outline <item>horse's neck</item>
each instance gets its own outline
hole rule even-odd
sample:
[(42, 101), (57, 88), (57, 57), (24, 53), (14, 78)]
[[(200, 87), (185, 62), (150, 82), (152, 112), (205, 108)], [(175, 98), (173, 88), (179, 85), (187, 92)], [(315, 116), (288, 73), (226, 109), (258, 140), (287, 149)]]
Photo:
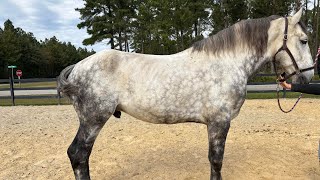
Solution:
[(271, 57), (267, 52), (263, 57), (259, 57), (254, 53), (246, 51), (237, 50), (237, 52), (227, 53), (223, 53), (219, 55), (214, 55), (206, 52), (194, 53), (192, 49), (188, 49), (175, 55), (184, 55), (188, 57), (184, 58), (177, 58), (180, 59), (188, 59), (191, 57), (192, 63), (196, 58), (200, 62), (202, 67), (205, 63), (207, 67), (212, 67), (215, 69), (209, 69), (220, 73), (224, 73), (216, 70), (220, 69), (225, 70), (227, 75), (234, 77), (239, 77), (238, 79), (242, 82), (247, 82), (248, 79), (254, 75), (268, 62), (270, 62)]
[(250, 58), (250, 56), (243, 60), (244, 64), (243, 63), (244, 70), (248, 77), (250, 77), (256, 74), (266, 63), (270, 62), (270, 57), (265, 57), (267, 56), (262, 57), (252, 56)]
[(257, 57), (256, 55), (248, 53), (238, 53), (238, 54), (230, 56), (226, 56), (225, 58), (220, 58), (223, 62), (221, 63), (225, 63), (229, 64), (232, 69), (230, 69), (230, 73), (234, 76), (240, 76), (240, 75), (245, 79), (247, 80), (258, 72), (266, 63), (270, 61), (270, 57), (266, 56), (262, 57)]

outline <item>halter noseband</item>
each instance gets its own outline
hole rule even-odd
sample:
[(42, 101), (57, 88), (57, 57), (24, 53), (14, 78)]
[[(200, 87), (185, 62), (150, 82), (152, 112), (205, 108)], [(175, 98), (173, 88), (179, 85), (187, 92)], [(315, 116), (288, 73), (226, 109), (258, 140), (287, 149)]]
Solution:
[(295, 72), (292, 73), (286, 76), (279, 80), (281, 82), (283, 82), (295, 75), (297, 75), (303, 72), (311, 70), (315, 68), (315, 64), (311, 67), (303, 69), (300, 69), (294, 57), (291, 52), (287, 46), (288, 34), (288, 20), (286, 16), (285, 19), (285, 26), (283, 42), (282, 48), (281, 46), (276, 53), (273, 58), (273, 63), (276, 75), (278, 77), (277, 71), (276, 68), (276, 56), (279, 52), (283, 51), (283, 50), (287, 52), (287, 53), (290, 57), (292, 61), (295, 68)]

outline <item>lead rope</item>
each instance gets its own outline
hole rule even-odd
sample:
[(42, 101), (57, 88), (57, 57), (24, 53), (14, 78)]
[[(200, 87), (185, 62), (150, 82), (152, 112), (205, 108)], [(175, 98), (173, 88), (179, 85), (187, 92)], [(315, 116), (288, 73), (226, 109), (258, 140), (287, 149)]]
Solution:
[[(282, 108), (280, 101), (280, 82), (277, 78), (276, 83), (277, 81), (277, 89), (276, 87), (277, 95), (277, 99), (278, 105), (281, 111), (285, 113), (288, 113), (294, 110), (294, 109), (302, 97), (303, 93), (300, 93), (300, 94), (297, 100), (290, 110), (287, 110), (287, 111)], [(320, 54), (320, 49), (319, 47), (318, 52), (315, 59), (313, 66), (316, 66), (317, 62), (317, 59)], [(274, 62), (274, 68), (277, 75), (277, 73), (276, 66)], [(320, 148), (319, 150), (319, 163), (320, 161)], [(319, 149), (320, 147), (320, 140), (319, 142)]]
[(293, 110), (296, 106), (302, 97), (302, 92), (299, 96), (297, 100), (290, 110), (284, 110), (281, 105), (280, 100), (280, 82), (279, 77), (277, 71), (275, 60), (274, 58), (273, 63), (273, 64), (276, 76), (277, 76), (277, 81), (276, 79), (277, 86), (276, 90), (277, 94), (277, 101), (279, 109), (284, 113), (288, 113), (292, 111), (293, 111)]
[(280, 100), (280, 94), (279, 96), (280, 92), (280, 83), (281, 82), (277, 81), (277, 99), (278, 105), (280, 109), (283, 113), (288, 113), (292, 111), (296, 106), (302, 97), (303, 93), (300, 94), (297, 100), (293, 106), (290, 110), (284, 110), (281, 105)]

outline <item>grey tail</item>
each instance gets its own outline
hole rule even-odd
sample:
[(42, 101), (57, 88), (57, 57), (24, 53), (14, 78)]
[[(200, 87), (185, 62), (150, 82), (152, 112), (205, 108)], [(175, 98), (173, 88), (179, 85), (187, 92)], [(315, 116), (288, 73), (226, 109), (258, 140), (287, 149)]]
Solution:
[(74, 85), (69, 82), (68, 79), (69, 74), (71, 73), (75, 65), (76, 64), (72, 65), (71, 65), (62, 70), (57, 80), (57, 90), (70, 98), (73, 95), (77, 94), (78, 89), (77, 86)]

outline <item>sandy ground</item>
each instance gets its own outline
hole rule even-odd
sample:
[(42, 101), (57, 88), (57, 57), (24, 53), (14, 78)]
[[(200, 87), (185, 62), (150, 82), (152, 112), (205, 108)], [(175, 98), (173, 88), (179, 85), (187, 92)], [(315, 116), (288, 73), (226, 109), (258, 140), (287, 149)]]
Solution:
[[(303, 99), (293, 113), (287, 114), (282, 113), (278, 110), (275, 100), (247, 100), (244, 105), (239, 116), (233, 120), (226, 145), (226, 149), (223, 167), (223, 178), (228, 179), (320, 179), (320, 169), (317, 152), (320, 135), (320, 115), (319, 111), (320, 100), (310, 99)], [(90, 165), (92, 179), (133, 179), (137, 180), (144, 179), (167, 179), (174, 180), (209, 179), (209, 163), (207, 159), (207, 134), (205, 125), (191, 123), (172, 125), (158, 125), (142, 122), (124, 114), (120, 120), (114, 118), (110, 119), (98, 137), (91, 156)], [(73, 179), (73, 173), (67, 156), (66, 151), (76, 132), (78, 125), (78, 121), (72, 106), (36, 106), (34, 107), (0, 107), (0, 179)], [(286, 100), (285, 104), (292, 104), (294, 100)]]

